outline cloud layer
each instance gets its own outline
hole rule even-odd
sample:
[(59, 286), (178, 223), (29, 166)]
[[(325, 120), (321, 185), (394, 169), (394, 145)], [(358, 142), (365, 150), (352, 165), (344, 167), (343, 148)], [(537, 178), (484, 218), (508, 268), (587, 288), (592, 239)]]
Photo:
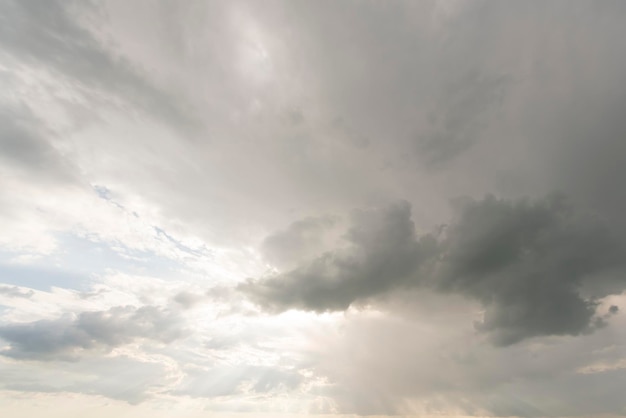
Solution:
[(533, 336), (586, 333), (603, 324), (603, 319), (595, 316), (597, 300), (581, 293), (582, 285), (606, 274), (611, 275), (622, 291), (626, 284), (622, 279), (624, 254), (623, 244), (606, 225), (591, 217), (576, 213), (562, 196), (554, 195), (542, 199), (509, 201), (489, 196), (480, 201), (468, 200), (459, 203), (459, 213), (450, 225), (445, 225), (439, 235), (427, 234), (418, 236), (411, 218), (410, 204), (403, 202), (378, 209), (355, 211), (345, 238), (347, 247), (326, 252), (317, 258), (285, 273), (263, 279), (251, 280), (239, 288), (263, 306), (279, 310), (294, 308), (317, 311), (346, 310), (352, 303), (371, 300), (397, 289), (433, 288), (445, 293), (456, 293), (478, 300), (485, 308), (484, 320), (476, 325), (479, 330), (489, 333), (496, 344), (508, 345)]
[(201, 0), (153, 2), (6, 0), (0, 4), (0, 416), (24, 416), (25, 405), (53, 399), (36, 417), (73, 403), (75, 415), (88, 410), (117, 415), (99, 403), (120, 401), (119, 415), (251, 414), (345, 414), (553, 416), (623, 414), (626, 375), (625, 290), (626, 124), (623, 112), (626, 95), (625, 1), (542, 0), (521, 2), (444, 0), (360, 2)]
[(181, 325), (181, 320), (175, 315), (157, 307), (145, 306), (138, 308), (131, 306), (118, 306), (105, 311), (86, 312), (54, 320), (43, 320), (22, 324), (5, 325), (0, 327), (0, 337), (9, 343), (9, 347), (0, 352), (3, 355), (19, 359), (47, 360), (60, 359), (72, 360), (78, 358), (84, 352), (91, 350), (107, 351), (119, 346), (133, 342), (138, 339), (147, 339), (163, 343), (168, 343), (183, 336), (185, 332)]

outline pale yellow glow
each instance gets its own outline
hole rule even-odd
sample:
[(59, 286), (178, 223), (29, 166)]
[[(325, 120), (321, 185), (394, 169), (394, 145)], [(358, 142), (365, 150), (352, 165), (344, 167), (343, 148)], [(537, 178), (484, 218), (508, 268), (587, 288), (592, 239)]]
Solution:
[[(82, 418), (86, 417), (95, 418), (137, 418), (141, 417), (160, 418), (296, 418), (312, 417), (319, 418), (358, 418), (357, 414), (311, 415), (284, 413), (273, 413), (269, 414), (252, 412), (246, 413), (237, 413), (215, 412), (208, 409), (203, 401), (186, 399), (177, 399), (175, 403), (160, 402), (149, 402), (139, 405), (133, 405), (100, 397), (68, 393), (50, 394), (26, 394), (22, 392), (0, 391), (0, 416), (15, 418)], [(481, 418), (480, 416), (450, 415), (420, 415), (419, 418)], [(419, 416), (403, 415), (402, 418), (416, 418)], [(392, 417), (393, 416), (367, 416), (371, 418)]]

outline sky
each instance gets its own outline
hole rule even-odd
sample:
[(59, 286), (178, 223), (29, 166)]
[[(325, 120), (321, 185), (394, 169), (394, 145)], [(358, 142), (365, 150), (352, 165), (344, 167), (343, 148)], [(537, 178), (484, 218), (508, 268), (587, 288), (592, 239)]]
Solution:
[(58, 417), (302, 418), (407, 417), (626, 417), (626, 148), (626, 2), (619, 0), (430, 0), (410, 1), (0, 0), (0, 415), (19, 418)]

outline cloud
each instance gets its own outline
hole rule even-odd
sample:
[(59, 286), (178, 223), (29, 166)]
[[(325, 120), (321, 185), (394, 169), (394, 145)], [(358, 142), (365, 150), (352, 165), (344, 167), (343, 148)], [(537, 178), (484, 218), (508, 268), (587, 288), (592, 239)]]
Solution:
[(265, 238), (261, 246), (264, 257), (274, 265), (279, 266), (289, 266), (317, 255), (325, 243), (325, 239), (329, 229), (334, 225), (335, 221), (330, 217), (309, 217), (304, 219), (298, 220), (289, 225), (285, 230), (279, 231)]
[[(529, 340), (505, 347), (493, 345), (474, 332), (471, 322), (479, 307), (438, 291), (402, 292), (413, 310), (413, 314), (349, 311), (343, 316), (339, 326), (332, 327), (311, 336), (310, 360), (317, 376), (323, 376), (328, 382), (325, 393), (336, 406), (338, 413), (370, 415), (383, 414), (404, 416), (437, 415), (443, 409), (446, 415), (561, 417), (583, 415), (595, 416), (603, 412), (618, 411), (623, 401), (613, 382), (626, 378), (623, 362), (626, 337), (623, 318), (617, 318), (606, 327), (582, 338), (555, 337), (541, 341)], [(590, 377), (576, 372), (594, 364), (596, 376)], [(606, 403), (594, 403), (591, 398), (603, 394)]]
[(344, 248), (327, 252), (295, 269), (277, 276), (259, 280), (250, 280), (238, 288), (266, 308), (277, 310), (296, 308), (321, 312), (346, 309), (355, 301), (378, 295), (394, 288), (404, 285), (410, 285), (416, 270), (424, 260), (431, 256), (435, 246), (435, 240), (430, 236), (417, 240), (410, 214), (410, 205), (405, 201), (378, 209), (353, 211), (352, 216), (352, 223), (345, 236), (348, 245)]
[(135, 358), (124, 355), (103, 357), (94, 356), (82, 358), (80, 362), (47, 363), (44, 368), (38, 362), (20, 362), (8, 361), (0, 359), (3, 371), (3, 379), (0, 383), (1, 389), (30, 393), (30, 397), (43, 393), (57, 393), (61, 396), (67, 396), (68, 393), (98, 395), (111, 399), (118, 399), (133, 404), (138, 404), (151, 398), (175, 382), (176, 376), (172, 376), (168, 361), (161, 358)]
[[(461, 205), (458, 215), (438, 240), (433, 233), (417, 236), (411, 217), (410, 204), (404, 202), (373, 210), (360, 210), (353, 213), (351, 226), (346, 235), (347, 247), (327, 252), (313, 260), (285, 273), (246, 282), (238, 288), (266, 309), (272, 310), (301, 309), (321, 312), (347, 309), (352, 303), (380, 297), (396, 289), (432, 288), (445, 293), (459, 294), (479, 301), (485, 308), (484, 319), (477, 323), (477, 329), (488, 334), (496, 345), (508, 345), (535, 336), (587, 333), (604, 324), (600, 318), (594, 318), (598, 296), (586, 297), (581, 291), (582, 284), (592, 283), (597, 276), (623, 268), (623, 244), (598, 220), (576, 213), (561, 196), (553, 195), (542, 199), (532, 200), (505, 200), (490, 196), (478, 201), (470, 199)], [(617, 275), (616, 279), (622, 288), (626, 285)]]
[[(75, 168), (52, 144), (46, 136), (45, 129), (34, 115), (24, 106), (12, 106), (4, 103), (0, 108), (0, 142), (3, 152), (0, 157), (6, 163), (19, 169), (22, 175), (37, 175), (37, 181), (48, 181), (52, 179), (68, 182), (75, 181), (77, 175)], [(52, 135), (49, 131), (46, 135)]]
[(178, 293), (174, 296), (173, 300), (180, 305), (185, 309), (189, 309), (193, 307), (202, 301), (207, 296), (193, 293), (187, 291), (183, 291)]
[[(0, 3), (0, 92), (14, 105), (0, 107), (1, 174), (0, 211), (4, 267), (7, 284), (55, 289), (19, 300), (26, 288), (3, 288), (1, 357), (4, 381), (27, 390), (49, 387), (140, 400), (145, 392), (213, 397), (197, 401), (212, 408), (225, 393), (223, 408), (280, 409), (276, 398), (299, 405), (316, 394), (344, 413), (411, 412), (411, 402), (422, 395), (435, 411), (532, 415), (622, 411), (623, 372), (574, 377), (579, 368), (602, 370), (623, 363), (624, 341), (617, 325), (623, 324), (623, 261), (626, 152), (624, 106), (626, 79), (624, 2), (544, 1), (508, 2), (427, 1), (416, 2), (152, 2), (9, 0)], [(162, 363), (137, 373), (125, 373), (134, 361), (107, 364), (122, 353)], [(186, 317), (194, 335), (168, 345), (161, 336), (187, 327), (178, 314)], [(104, 285), (107, 292), (83, 301), (73, 289), (83, 290), (86, 282)], [(144, 327), (138, 309), (121, 305), (161, 305)], [(566, 193), (573, 207), (556, 197), (541, 198), (555, 189)], [(325, 352), (305, 366), (296, 360), (318, 350)], [(471, 196), (454, 211), (447, 202), (457, 196)], [(71, 383), (54, 385), (71, 368)], [(302, 348), (302, 339), (311, 335), (311, 347)], [(408, 201), (385, 205), (400, 196)], [(120, 278), (107, 278), (112, 268)], [(170, 375), (167, 386), (158, 376)]]
[(513, 201), (501, 200), (491, 196), (479, 201), (470, 202), (463, 208), (459, 217), (448, 229), (442, 248), (442, 258), (436, 286), (444, 291), (461, 293), (478, 299), (486, 308), (484, 321), (479, 325), (479, 329), (490, 332), (497, 344), (510, 344), (531, 336), (582, 333), (594, 327), (591, 321), (595, 311), (595, 300), (587, 300), (579, 291), (582, 281), (593, 281), (595, 276), (618, 267), (623, 268), (623, 245), (611, 232), (609, 228), (593, 218), (576, 214), (561, 196), (553, 196), (532, 201), (523, 200)]
[(210, 398), (234, 396), (246, 394), (265, 395), (290, 392), (298, 388), (304, 382), (304, 376), (297, 370), (274, 366), (243, 365), (221, 365), (207, 370), (200, 368), (193, 370), (188, 370), (184, 379), (174, 393), (194, 397)]
[(440, 103), (438, 107), (430, 111), (426, 130), (418, 134), (416, 144), (418, 158), (430, 166), (438, 166), (457, 156), (468, 149), (477, 142), (501, 103), (506, 89), (511, 82), (510, 77), (487, 74), (480, 74), (475, 71), (470, 71), (442, 88)]
[(41, 320), (28, 323), (4, 325), (0, 327), (0, 337), (9, 343), (9, 347), (0, 352), (4, 356), (20, 359), (41, 360), (76, 360), (87, 350), (107, 350), (141, 339), (147, 339), (166, 344), (183, 337), (185, 332), (181, 318), (176, 314), (154, 306), (145, 306), (138, 308), (131, 306), (118, 306), (105, 311), (84, 312), (73, 316), (69, 315), (53, 320)]
[(45, 1), (38, 0), (29, 2), (13, 1), (2, 2), (0, 9), (3, 18), (0, 27), (0, 42), (6, 52), (12, 54), (24, 62), (56, 72), (57, 77), (68, 77), (71, 83), (86, 86), (81, 93), (85, 93), (92, 89), (99, 89), (104, 95), (97, 93), (92, 97), (100, 100), (107, 95), (113, 94), (143, 108), (183, 132), (189, 132), (195, 128), (197, 124), (183, 109), (178, 99), (152, 84), (143, 73), (121, 56), (109, 51), (97, 37), (82, 24), (90, 21), (84, 17), (99, 13), (95, 5), (76, 2)]
[(8, 286), (0, 285), (0, 295), (8, 297), (21, 298), (30, 298), (34, 295), (34, 291), (30, 289), (28, 290), (23, 290), (19, 287), (15, 286)]

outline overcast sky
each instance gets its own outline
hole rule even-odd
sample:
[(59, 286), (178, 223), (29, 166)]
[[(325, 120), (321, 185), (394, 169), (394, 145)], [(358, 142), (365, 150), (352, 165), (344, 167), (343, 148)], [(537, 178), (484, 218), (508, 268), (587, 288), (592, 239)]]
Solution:
[(341, 1), (0, 0), (0, 415), (10, 417), (289, 417), (422, 416), (611, 417), (626, 416), (626, 53), (626, 1), (505, 0)]

